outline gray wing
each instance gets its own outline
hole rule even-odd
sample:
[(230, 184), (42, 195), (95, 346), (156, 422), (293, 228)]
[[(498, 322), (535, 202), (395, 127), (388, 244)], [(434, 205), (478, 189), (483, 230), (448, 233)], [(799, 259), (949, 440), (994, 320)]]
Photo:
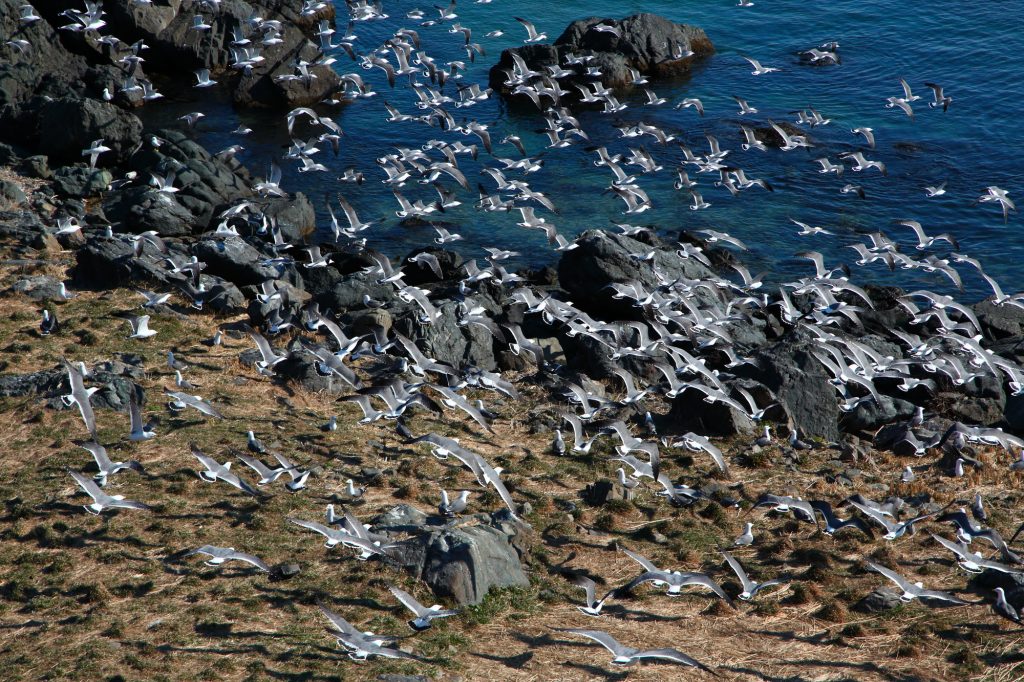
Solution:
[(246, 562), (266, 572), (270, 572), (270, 567), (259, 558), (251, 554), (236, 551), (224, 558)]
[(648, 572), (656, 572), (660, 570), (657, 567), (645, 557), (624, 548), (623, 550), (625, 554), (637, 562)]
[(637, 659), (642, 658), (656, 658), (669, 660), (690, 666), (708, 670), (708, 668), (693, 658), (683, 653), (671, 648), (663, 648), (636, 652), (632, 657)]
[(623, 655), (629, 656), (634, 654), (637, 650), (624, 646), (607, 633), (603, 631), (570, 628), (568, 629), (559, 629), (561, 631), (586, 637), (602, 645), (616, 656)]
[(418, 617), (421, 617), (430, 612), (429, 609), (427, 609), (411, 595), (403, 590), (392, 585), (388, 585), (389, 589), (401, 603)]
[(750, 580), (742, 566), (739, 563), (730, 553), (723, 550), (721, 553), (741, 583), (744, 591), (749, 591), (755, 587), (755, 586)]
[(335, 539), (339, 532), (315, 521), (309, 521), (292, 517), (287, 517), (287, 521), (299, 526), (309, 529), (321, 534), (330, 539)]
[(68, 473), (72, 476), (82, 489), (93, 498), (97, 502), (109, 497), (101, 491), (97, 484), (90, 478), (74, 470), (68, 469)]
[(113, 464), (108, 455), (105, 447), (95, 441), (91, 441), (86, 443), (80, 444), (80, 447), (90, 452), (95, 460), (100, 471), (107, 471)]
[(872, 570), (880, 573), (889, 579), (906, 592), (917, 593), (917, 588), (909, 583), (909, 582), (897, 573), (875, 563), (870, 561), (866, 561), (867, 566)]

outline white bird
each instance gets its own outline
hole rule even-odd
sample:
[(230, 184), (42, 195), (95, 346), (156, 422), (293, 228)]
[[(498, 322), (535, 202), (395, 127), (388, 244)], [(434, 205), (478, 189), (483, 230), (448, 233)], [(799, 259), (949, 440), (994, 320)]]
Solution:
[(218, 566), (227, 561), (236, 560), (248, 563), (265, 572), (270, 572), (270, 567), (264, 562), (256, 556), (242, 552), (237, 551), (232, 547), (221, 547), (210, 545), (203, 545), (203, 546), (189, 552), (185, 556), (192, 556), (199, 554), (211, 557), (203, 563), (209, 566)]
[(754, 541), (754, 537), (752, 532), (753, 524), (750, 522), (746, 522), (744, 532), (733, 542), (734, 546), (750, 546)]
[(68, 469), (68, 473), (72, 476), (81, 488), (93, 499), (93, 504), (82, 505), (87, 511), (98, 516), (104, 509), (117, 508), (144, 510), (151, 509), (148, 505), (135, 501), (126, 499), (121, 495), (108, 495), (102, 491), (94, 480), (77, 471)]
[(624, 646), (607, 633), (602, 631), (581, 629), (568, 629), (558, 628), (559, 631), (579, 635), (590, 639), (600, 644), (613, 654), (612, 664), (625, 666), (634, 664), (645, 658), (651, 658), (667, 660), (711, 672), (707, 667), (689, 656), (671, 648), (644, 650)]
[(744, 59), (749, 62), (754, 69), (751, 73), (753, 75), (762, 75), (773, 72), (779, 71), (780, 69), (773, 67), (763, 67), (758, 60), (749, 57), (743, 56)]
[(449, 617), (459, 614), (457, 610), (446, 610), (436, 604), (428, 608), (424, 606), (410, 594), (390, 584), (389, 589), (398, 600), (416, 616), (407, 623), (416, 631), (422, 631), (431, 627), (433, 619)]
[(100, 444), (94, 441), (79, 444), (79, 446), (90, 452), (96, 463), (98, 472), (93, 478), (101, 487), (106, 485), (108, 477), (122, 470), (131, 469), (140, 472), (144, 471), (142, 465), (138, 462), (134, 460), (130, 460), (123, 462), (114, 462), (110, 460), (106, 448)]
[(142, 418), (137, 392), (141, 390), (138, 386), (134, 386), (129, 397), (129, 411), (131, 428), (129, 438), (132, 441), (140, 441), (152, 439), (156, 436), (155, 431), (148, 429)]
[(614, 596), (616, 592), (614, 589), (605, 594), (599, 601), (596, 597), (596, 583), (585, 575), (572, 575), (570, 579), (573, 584), (584, 589), (586, 593), (586, 600), (585, 605), (576, 607), (580, 612), (593, 617), (599, 617), (604, 604), (608, 598)]
[(514, 17), (515, 20), (524, 26), (528, 33), (528, 37), (524, 41), (524, 43), (536, 43), (547, 39), (547, 33), (538, 33), (533, 23), (520, 17)]
[(783, 578), (776, 578), (760, 583), (750, 580), (746, 572), (737, 560), (728, 552), (722, 550), (721, 553), (730, 567), (734, 572), (741, 583), (742, 591), (737, 597), (744, 601), (749, 601), (759, 592), (763, 589), (771, 586), (783, 584), (787, 581)]
[(90, 146), (91, 147), (82, 150), (81, 155), (89, 157), (89, 164), (90, 168), (95, 168), (97, 160), (100, 154), (112, 151), (112, 149), (104, 145), (104, 141), (102, 138), (93, 141)]
[(934, 599), (948, 601), (960, 605), (970, 604), (947, 592), (923, 588), (923, 582), (912, 583), (893, 571), (870, 561), (866, 561), (867, 566), (872, 570), (879, 572), (897, 585), (904, 592), (900, 597), (901, 601), (908, 602), (918, 598)]
[(202, 88), (210, 87), (216, 85), (217, 81), (211, 79), (209, 69), (202, 68), (195, 71), (194, 73), (197, 79), (197, 84), (193, 87)]

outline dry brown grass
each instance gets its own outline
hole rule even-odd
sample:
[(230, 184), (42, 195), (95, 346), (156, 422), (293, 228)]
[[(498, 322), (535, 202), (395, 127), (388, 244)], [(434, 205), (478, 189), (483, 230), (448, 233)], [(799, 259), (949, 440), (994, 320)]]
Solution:
[[(493, 594), (486, 603), (413, 638), (385, 585), (396, 581), (426, 600), (425, 588), (382, 564), (357, 562), (344, 550), (325, 550), (319, 537), (285, 523), (286, 515), (317, 519), (346, 479), (368, 465), (386, 471), (354, 510), (363, 519), (400, 501), (427, 509), (436, 504), (436, 490), (422, 481), (471, 490), (478, 509), (486, 499), (467, 471), (403, 447), (388, 423), (356, 427), (357, 407), (272, 382), (237, 362), (249, 342), (228, 339), (220, 349), (200, 345), (221, 321), (207, 315), (153, 316), (158, 335), (144, 342), (124, 340), (126, 325), (111, 315), (137, 306), (137, 294), (120, 291), (84, 292), (56, 309), (65, 328), (57, 337), (36, 337), (37, 306), (21, 298), (4, 298), (0, 320), (0, 362), (7, 373), (55, 367), (62, 356), (91, 363), (123, 351), (145, 357), (146, 416), (160, 416), (156, 440), (128, 444), (126, 416), (99, 410), (100, 438), (117, 458), (139, 458), (149, 475), (122, 473), (111, 479), (111, 490), (158, 506), (156, 512), (88, 516), (65, 467), (91, 468), (90, 456), (73, 443), (86, 435), (76, 411), (48, 409), (39, 398), (0, 399), (4, 420), (0, 433), (0, 677), (5, 680), (373, 679), (385, 672), (423, 673), (437, 679), (545, 681), (711, 679), (702, 673), (654, 663), (613, 671), (606, 650), (553, 629), (561, 627), (599, 627), (630, 645), (675, 646), (714, 668), (720, 680), (1018, 680), (1024, 678), (1020, 653), (1022, 632), (994, 618), (984, 606), (937, 610), (916, 604), (868, 618), (849, 607), (886, 580), (861, 569), (861, 558), (873, 553), (910, 576), (922, 565), (938, 567), (921, 578), (931, 587), (959, 590), (966, 577), (923, 533), (889, 544), (849, 531), (833, 539), (789, 520), (754, 512), (756, 544), (734, 552), (755, 579), (792, 574), (795, 582), (732, 610), (697, 592), (672, 600), (645, 586), (632, 598), (611, 601), (600, 621), (577, 612), (580, 593), (548, 567), (555, 565), (589, 572), (615, 587), (637, 575), (637, 565), (617, 548), (627, 545), (667, 568), (710, 571), (727, 586), (736, 582), (715, 551), (740, 533), (746, 512), (671, 508), (646, 487), (631, 505), (591, 509), (577, 497), (587, 483), (616, 469), (601, 456), (556, 458), (548, 454), (549, 433), (531, 429), (530, 415), (548, 396), (526, 381), (520, 403), (484, 396), (499, 416), (493, 435), (467, 430), (458, 416), (413, 418), (411, 429), (444, 431), (506, 468), (516, 499), (531, 503), (534, 533), (530, 588)], [(985, 454), (990, 466), (959, 480), (928, 469), (909, 487), (896, 482), (905, 460), (873, 452), (852, 489), (827, 481), (834, 453), (815, 451), (790, 470), (773, 449), (769, 468), (734, 466), (733, 476), (750, 499), (765, 491), (836, 501), (856, 491), (877, 498), (879, 483), (902, 495), (928, 491), (941, 503), (984, 492), (994, 526), (1011, 533), (1021, 519), (1021, 476), (1005, 471), (1005, 455)], [(244, 444), (248, 428), (298, 461), (324, 468), (307, 490), (292, 496), (279, 488), (262, 504), (196, 478), (190, 441), (223, 461)], [(432, 663), (350, 662), (337, 648), (314, 604), (321, 599), (363, 628), (409, 636), (404, 645), (429, 657)], [(297, 559), (303, 571), (291, 580), (273, 583), (261, 574), (231, 566), (214, 570), (177, 554), (207, 542), (252, 551), (271, 563)], [(160, 390), (174, 381), (163, 360), (169, 347), (193, 366), (186, 374), (228, 417), (221, 423), (188, 412), (174, 417), (162, 405)], [(665, 453), (665, 471), (694, 485), (707, 478), (711, 463), (699, 454), (689, 469), (678, 465), (685, 453)], [(332, 434), (317, 429), (333, 413), (342, 426)], [(26, 271), (0, 273), (3, 289)], [(733, 456), (746, 445), (738, 438), (725, 449)], [(407, 487), (409, 499), (395, 499), (397, 486)], [(566, 513), (564, 501), (576, 503), (577, 513)], [(62, 274), (61, 260), (44, 270)], [(668, 541), (655, 544), (652, 529)]]

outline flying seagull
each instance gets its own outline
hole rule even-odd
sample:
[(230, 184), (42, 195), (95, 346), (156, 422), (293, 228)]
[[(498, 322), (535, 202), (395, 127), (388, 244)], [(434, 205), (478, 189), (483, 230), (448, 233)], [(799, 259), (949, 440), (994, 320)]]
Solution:
[(232, 547), (221, 547), (210, 545), (204, 545), (187, 553), (186, 557), (200, 554), (212, 557), (204, 562), (207, 566), (218, 566), (227, 561), (234, 560), (242, 561), (248, 563), (265, 572), (270, 572), (270, 568), (264, 561), (253, 555), (237, 551)]
[(750, 601), (758, 592), (767, 587), (783, 584), (787, 581), (783, 578), (777, 578), (760, 583), (750, 580), (744, 569), (734, 557), (729, 553), (723, 550), (721, 553), (740, 581), (742, 587), (742, 591), (738, 596), (739, 600)]
[(626, 666), (635, 664), (645, 658), (652, 658), (672, 661), (676, 663), (698, 668), (710, 673), (712, 671), (701, 663), (687, 655), (672, 648), (645, 650), (624, 646), (607, 633), (602, 631), (570, 628), (566, 629), (558, 628), (557, 630), (586, 637), (602, 645), (613, 654), (612, 664)]
[(911, 583), (894, 571), (870, 561), (866, 561), (867, 566), (872, 570), (879, 572), (897, 585), (904, 592), (900, 597), (901, 601), (908, 602), (918, 598), (932, 599), (948, 601), (958, 605), (966, 605), (971, 603), (960, 599), (949, 593), (941, 591), (926, 589), (921, 582)]
[(584, 589), (586, 593), (586, 601), (585, 605), (576, 607), (579, 611), (587, 615), (595, 617), (599, 617), (604, 604), (608, 599), (616, 594), (616, 590), (611, 590), (604, 595), (599, 601), (596, 597), (596, 583), (585, 575), (578, 574), (573, 576), (569, 579), (573, 584)]
[(197, 473), (202, 480), (212, 483), (219, 479), (254, 497), (258, 497), (259, 493), (234, 473), (230, 471), (231, 462), (221, 464), (201, 451), (193, 444), (191, 448), (192, 453), (205, 468)]
[(123, 462), (113, 462), (109, 457), (106, 448), (100, 444), (94, 441), (79, 444), (79, 446), (90, 452), (96, 463), (98, 472), (93, 478), (101, 487), (106, 485), (108, 477), (120, 471), (128, 469), (143, 472), (143, 468), (141, 464), (134, 460), (130, 460)]
[(81, 488), (93, 499), (93, 503), (88, 505), (82, 505), (85, 510), (97, 516), (106, 509), (117, 508), (144, 510), (150, 510), (149, 506), (140, 502), (125, 499), (123, 495), (108, 495), (102, 491), (95, 481), (80, 472), (68, 468), (68, 473), (72, 476)]
[(458, 610), (445, 610), (439, 605), (435, 604), (428, 608), (424, 606), (410, 594), (390, 584), (389, 589), (398, 600), (416, 616), (407, 623), (416, 631), (422, 631), (431, 627), (433, 619), (453, 616), (458, 614)]

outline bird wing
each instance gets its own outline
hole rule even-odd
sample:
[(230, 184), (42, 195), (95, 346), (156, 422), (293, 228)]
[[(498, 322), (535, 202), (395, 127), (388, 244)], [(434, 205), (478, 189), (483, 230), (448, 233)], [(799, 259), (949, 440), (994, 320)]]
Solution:
[(388, 585), (389, 589), (401, 603), (418, 617), (421, 617), (431, 612), (426, 608), (411, 595), (403, 590), (392, 585)]
[(687, 665), (707, 670), (705, 666), (691, 657), (672, 648), (664, 648), (636, 652), (631, 656), (634, 658), (656, 658), (670, 660)]
[(600, 644), (617, 656), (623, 654), (627, 655), (635, 651), (622, 645), (613, 637), (607, 633), (602, 631), (572, 628), (560, 629), (561, 631), (586, 637)]
[(107, 497), (100, 489), (96, 483), (90, 478), (75, 470), (68, 469), (68, 473), (73, 477), (82, 489), (96, 501), (101, 499)]

